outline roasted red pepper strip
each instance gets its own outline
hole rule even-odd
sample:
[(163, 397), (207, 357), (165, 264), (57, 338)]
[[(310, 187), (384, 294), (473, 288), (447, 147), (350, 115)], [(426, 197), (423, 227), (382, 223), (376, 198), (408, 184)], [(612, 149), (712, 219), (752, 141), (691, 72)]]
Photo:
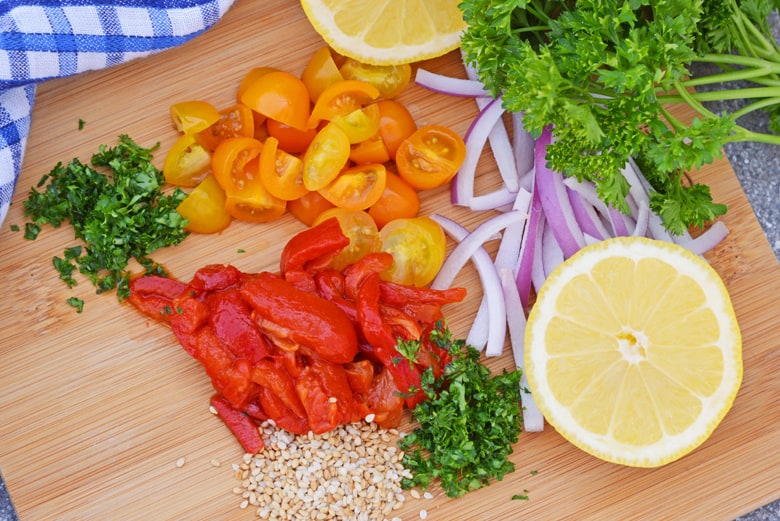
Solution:
[(319, 296), (299, 290), (284, 280), (273, 274), (265, 272), (244, 284), (241, 290), (241, 294), (254, 310), (257, 325), (270, 336), (285, 339), (308, 347), (325, 359), (334, 363), (347, 363), (353, 360), (358, 350), (357, 337), (354, 327), (348, 316), (334, 304)]
[(355, 262), (344, 269), (345, 289), (345, 293), (348, 298), (355, 300), (357, 299), (359, 289), (366, 277), (374, 273), (380, 273), (391, 266), (393, 262), (393, 258), (391, 254), (384, 252), (379, 252), (375, 253), (368, 253)]
[(264, 448), (264, 442), (254, 421), (244, 413), (235, 409), (224, 397), (217, 395), (213, 395), (210, 402), (219, 416), (234, 435), (246, 453), (255, 454)]
[(306, 411), (310, 427), (315, 434), (319, 434), (329, 431), (339, 425), (349, 423), (352, 419), (352, 392), (343, 366), (320, 360), (314, 360), (312, 364), (304, 369), (296, 381), (296, 389)]
[(187, 292), (174, 299), (173, 304), (174, 310), (169, 319), (172, 330), (179, 342), (187, 353), (194, 357), (197, 348), (196, 343), (196, 332), (208, 323), (209, 308), (206, 304), (198, 300)]
[(317, 289), (319, 295), (337, 305), (343, 311), (344, 311), (357, 328), (358, 323), (357, 318), (357, 313), (354, 302), (346, 299), (344, 293), (344, 277), (342, 273), (336, 270), (328, 269), (319, 272), (315, 274), (314, 279)]
[(231, 265), (227, 265), (212, 264), (203, 267), (196, 271), (190, 283), (190, 287), (197, 292), (214, 291), (225, 290), (231, 288), (236, 288), (242, 283), (243, 275), (238, 269)]
[(168, 322), (173, 311), (173, 300), (187, 288), (186, 284), (171, 278), (153, 275), (149, 275), (132, 279), (129, 285), (130, 289), (129, 302), (141, 312), (152, 318)]
[(259, 400), (265, 413), (280, 427), (294, 434), (307, 434), (310, 429), (307, 418), (298, 416), (291, 412), (282, 402), (278, 396), (268, 389), (261, 386), (258, 392)]
[(235, 359), (225, 345), (220, 341), (209, 327), (201, 327), (194, 336), (195, 350), (194, 356), (201, 364), (210, 378), (215, 389), (235, 407), (240, 410), (249, 402), (256, 391), (256, 386), (251, 380), (251, 366), (246, 360)]
[(316, 226), (307, 229), (297, 234), (288, 241), (281, 254), (280, 268), (283, 275), (289, 271), (306, 271), (306, 263), (319, 260), (324, 256), (332, 257), (339, 253), (342, 249), (349, 245), (350, 239), (343, 234), (338, 220), (334, 217), (326, 220)]
[(252, 374), (252, 380), (257, 383), (266, 388), (276, 395), (286, 407), (299, 417), (306, 417), (307, 413), (296, 392), (295, 383), (293, 379), (286, 371), (271, 360), (267, 359), (259, 362), (254, 368)]
[(379, 297), (379, 275), (375, 273), (365, 278), (361, 286), (356, 303), (359, 321), (364, 336), (374, 349), (374, 353), (379, 360), (391, 373), (398, 389), (404, 394), (407, 406), (411, 410), (426, 397), (421, 388), (421, 376), (414, 366), (396, 350), (396, 340), (393, 336), (391, 328), (383, 319), (378, 309)]
[(443, 305), (462, 301), (466, 295), (466, 289), (459, 287), (449, 288), (445, 290), (437, 290), (429, 288), (404, 285), (382, 280), (380, 287), (380, 302), (402, 310), (407, 314), (413, 317), (423, 326), (430, 327), (444, 317), (441, 309)]
[(404, 400), (401, 396), (389, 369), (383, 368), (381, 372), (373, 379), (368, 398), (368, 406), (374, 414), (374, 421), (381, 427), (387, 429), (398, 427), (401, 421), (403, 414)]
[(258, 329), (251, 316), (251, 308), (243, 299), (238, 290), (226, 290), (208, 294), (205, 301), (209, 308), (208, 323), (216, 335), (230, 350), (236, 358), (244, 358), (254, 365), (270, 354), (271, 347), (267, 339)]

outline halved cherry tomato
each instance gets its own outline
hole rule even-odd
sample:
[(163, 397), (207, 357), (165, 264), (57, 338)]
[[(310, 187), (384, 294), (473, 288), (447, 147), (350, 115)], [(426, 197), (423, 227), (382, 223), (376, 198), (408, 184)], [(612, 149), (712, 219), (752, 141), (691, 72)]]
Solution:
[(178, 131), (187, 134), (194, 134), (206, 128), (216, 122), (219, 118), (219, 113), (213, 105), (205, 101), (197, 100), (174, 103), (170, 107), (170, 114), (175, 127)]
[(402, 104), (394, 100), (381, 100), (377, 102), (380, 113), (380, 126), (379, 133), (390, 154), (390, 158), (394, 158), (400, 144), (417, 130), (417, 126), (413, 117), (407, 108)]
[(250, 108), (241, 103), (237, 103), (219, 112), (219, 119), (209, 127), (197, 133), (196, 138), (199, 143), (209, 150), (214, 151), (223, 140), (234, 137), (253, 137), (255, 130), (254, 113)]
[(213, 175), (208, 175), (199, 185), (195, 187), (177, 207), (177, 212), (188, 220), (187, 230), (198, 233), (206, 234), (219, 232), (226, 228), (231, 222), (231, 217), (225, 208), (225, 193)]
[(320, 129), (303, 156), (303, 181), (308, 190), (319, 190), (331, 182), (346, 165), (349, 159), (350, 147), (348, 136), (337, 126), (331, 123)]
[(236, 100), (240, 103), (243, 95), (251, 84), (255, 82), (259, 77), (270, 72), (279, 71), (275, 68), (262, 66), (253, 68), (243, 77), (237, 89)]
[(404, 219), (396, 219), (386, 224), (380, 231), (380, 235), (382, 243), (381, 251), (392, 253), (394, 261), (393, 265), (381, 274), (381, 279), (408, 285), (424, 286), (430, 283), (437, 274), (443, 263), (446, 253), (446, 239), (443, 231), (438, 223), (427, 217), (417, 217)]
[(280, 148), (289, 153), (296, 154), (305, 152), (317, 133), (317, 129), (301, 130), (290, 126), (272, 119), (267, 119), (266, 124), (268, 134), (278, 140)]
[(350, 160), (357, 164), (372, 163), (386, 163), (391, 160), (391, 156), (379, 133), (363, 141), (352, 146), (350, 153)]
[(254, 138), (244, 137), (236, 137), (224, 140), (215, 150), (212, 157), (212, 169), (217, 180), (224, 190), (228, 193), (241, 191), (248, 185), (252, 183), (257, 175), (255, 162), (255, 171), (247, 166), (258, 157), (262, 148), (262, 143)]
[(309, 93), (305, 85), (298, 77), (283, 71), (271, 71), (257, 77), (247, 87), (240, 99), (241, 102), (260, 114), (299, 129), (305, 129), (310, 116), (310, 102)]
[(302, 197), (309, 190), (303, 185), (302, 172), (302, 161), (297, 157), (284, 151), (278, 147), (279, 142), (275, 137), (268, 137), (264, 143), (261, 151), (259, 165), (259, 173), (261, 181), (270, 194), (286, 201)]
[(348, 137), (350, 144), (355, 144), (366, 140), (376, 135), (379, 130), (380, 122), (380, 116), (379, 109), (374, 103), (363, 108), (357, 109), (347, 114), (335, 116), (330, 122), (340, 127)]
[(398, 95), (406, 88), (410, 81), (411, 75), (411, 66), (408, 64), (380, 66), (382, 65), (372, 65), (360, 62), (354, 59), (348, 58), (340, 68), (340, 72), (345, 79), (360, 80), (375, 86), (380, 92), (380, 96), (384, 98), (392, 98)]
[(365, 210), (379, 200), (385, 188), (386, 180), (386, 170), (383, 164), (374, 163), (359, 165), (342, 170), (332, 182), (319, 190), (320, 194), (337, 207), (353, 210)]
[(208, 150), (198, 143), (192, 134), (183, 134), (176, 142), (169, 151), (164, 162), (163, 171), (166, 182), (179, 186), (195, 186), (207, 176), (211, 168), (212, 156)]
[(256, 158), (247, 165), (247, 172), (253, 173), (241, 190), (227, 190), (225, 208), (234, 218), (245, 221), (254, 222), (270, 222), (282, 216), (286, 209), (286, 201), (278, 198), (269, 193), (260, 180), (258, 169), (259, 160)]
[(343, 234), (350, 239), (350, 244), (332, 259), (331, 264), (334, 269), (341, 270), (360, 259), (368, 253), (377, 252), (381, 246), (381, 240), (376, 224), (370, 216), (364, 211), (339, 208), (333, 208), (324, 212), (318, 216), (313, 225), (317, 225), (332, 217), (337, 218)]
[(465, 159), (466, 149), (463, 139), (451, 129), (438, 125), (428, 125), (418, 129), (400, 145), (395, 157), (399, 175), (417, 190), (429, 189), (443, 185), (450, 181), (455, 175)]
[(287, 208), (290, 213), (305, 225), (309, 226), (313, 226), (316, 219), (325, 211), (336, 207), (316, 191), (309, 191), (301, 197), (288, 202)]
[(301, 74), (301, 78), (309, 91), (310, 97), (312, 102), (316, 102), (321, 93), (329, 86), (334, 83), (344, 79), (339, 69), (334, 60), (329, 47), (325, 46), (317, 50), (312, 56)]
[(419, 211), (420, 205), (420, 201), (418, 193), (405, 181), (396, 174), (389, 171), (386, 174), (386, 181), (385, 188), (378, 201), (371, 206), (368, 211), (369, 215), (373, 218), (379, 228), (383, 228), (387, 223), (395, 219), (415, 217)]
[(331, 121), (335, 116), (348, 114), (370, 103), (379, 97), (380, 93), (377, 88), (365, 82), (354, 80), (343, 80), (334, 83), (327, 87), (320, 95), (312, 110), (309, 120), (309, 127), (315, 127), (323, 120)]

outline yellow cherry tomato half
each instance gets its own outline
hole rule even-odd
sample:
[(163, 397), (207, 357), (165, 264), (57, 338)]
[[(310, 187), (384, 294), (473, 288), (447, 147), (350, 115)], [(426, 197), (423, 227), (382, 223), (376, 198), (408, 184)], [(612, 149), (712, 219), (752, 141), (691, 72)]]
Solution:
[(241, 102), (265, 117), (273, 119), (299, 129), (305, 129), (309, 120), (311, 110), (309, 93), (305, 85), (298, 77), (283, 71), (271, 71), (257, 77), (246, 88), (240, 99)]
[(386, 170), (383, 164), (364, 164), (344, 169), (334, 180), (318, 191), (323, 197), (338, 207), (353, 210), (365, 210), (378, 201), (384, 191), (386, 182)]
[(279, 148), (277, 139), (269, 136), (264, 143), (260, 154), (259, 167), (260, 180), (270, 194), (283, 200), (287, 201), (299, 198), (306, 194), (309, 190), (304, 186), (302, 177), (303, 163), (299, 158)]
[(358, 80), (371, 84), (379, 90), (381, 97), (386, 99), (394, 97), (398, 95), (408, 86), (411, 76), (411, 67), (409, 64), (393, 65), (372, 65), (360, 62), (349, 57), (340, 68), (340, 72), (344, 79)]
[(364, 211), (339, 208), (333, 208), (324, 212), (318, 216), (314, 223), (316, 225), (331, 217), (336, 217), (345, 236), (350, 239), (349, 245), (340, 252), (332, 261), (332, 268), (341, 270), (358, 260), (368, 253), (380, 251), (381, 241), (376, 224), (370, 216)]
[(419, 196), (416, 190), (399, 176), (389, 170), (386, 174), (386, 181), (385, 188), (379, 199), (369, 208), (368, 212), (374, 220), (379, 228), (381, 229), (390, 221), (401, 218), (411, 218), (417, 216), (420, 208), (420, 201)]
[(335, 207), (316, 191), (309, 191), (300, 198), (288, 201), (287, 209), (294, 217), (307, 226), (313, 226), (317, 218), (325, 211)]
[(210, 152), (197, 142), (195, 136), (188, 134), (183, 134), (174, 144), (166, 156), (163, 167), (164, 176), (167, 183), (179, 186), (195, 186), (203, 180), (210, 171), (212, 160), (212, 156)]
[(381, 250), (393, 254), (393, 264), (386, 270), (380, 274), (382, 279), (404, 284), (409, 284), (417, 286), (426, 286), (433, 280), (444, 262), (446, 251), (446, 237), (439, 224), (426, 216), (391, 220), (380, 230)]
[(402, 178), (415, 188), (419, 190), (429, 189), (444, 185), (452, 179), (464, 161), (466, 153), (466, 147), (462, 138), (449, 128), (438, 125), (428, 125), (418, 129), (414, 133), (401, 143), (397, 151), (395, 159), (399, 174)]
[(178, 131), (187, 134), (193, 134), (201, 131), (213, 124), (219, 119), (219, 112), (213, 105), (205, 101), (198, 100), (173, 103), (170, 107), (170, 113), (173, 124)]
[(329, 85), (319, 96), (311, 112), (309, 123), (310, 128), (316, 127), (322, 120), (332, 121), (335, 116), (346, 115), (370, 103), (379, 97), (380, 93), (377, 88), (365, 82), (354, 80), (342, 80)]
[(303, 182), (308, 190), (318, 190), (329, 184), (341, 171), (346, 165), (349, 159), (350, 145), (347, 135), (336, 125), (329, 123), (320, 130), (312, 141), (303, 156)]
[(362, 142), (369, 139), (378, 133), (380, 125), (380, 114), (378, 106), (375, 103), (362, 108), (357, 109), (347, 114), (335, 116), (330, 122), (336, 125), (342, 129), (348, 137), (350, 144), (354, 144)]
[(185, 229), (197, 233), (208, 234), (220, 232), (230, 224), (232, 218), (225, 208), (225, 193), (213, 175), (207, 175), (187, 196), (177, 207), (177, 212), (189, 221)]
[(334, 60), (330, 48), (326, 46), (317, 50), (310, 58), (301, 75), (301, 79), (306, 86), (309, 92), (311, 101), (316, 102), (321, 93), (329, 86), (334, 83), (344, 79), (339, 69)]

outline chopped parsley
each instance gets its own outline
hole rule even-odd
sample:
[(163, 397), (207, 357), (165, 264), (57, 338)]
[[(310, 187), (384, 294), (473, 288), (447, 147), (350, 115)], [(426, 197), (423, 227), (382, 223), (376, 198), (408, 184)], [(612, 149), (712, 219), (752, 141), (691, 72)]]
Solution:
[[(460, 339), (453, 339), (449, 330), (439, 324), (431, 333), (431, 340), (449, 352), (452, 357), (440, 379), (435, 379), (430, 368), (422, 374), (422, 387), (427, 397), (411, 413), (420, 426), (399, 441), (399, 447), (405, 452), (403, 463), (413, 476), (402, 481), (404, 488), (420, 487), (425, 488), (437, 477), (447, 497), (459, 497), (467, 492), (488, 485), (491, 479), (500, 480), (516, 468), (508, 458), (521, 431), (522, 417), (521, 407), (520, 372), (515, 371), (492, 375), (488, 367), (480, 363), (480, 353)], [(400, 346), (407, 353), (412, 353), (412, 346)]]
[(129, 261), (134, 258), (149, 272), (163, 272), (148, 256), (159, 248), (179, 244), (188, 234), (184, 229), (187, 222), (175, 209), (187, 195), (177, 187), (170, 195), (163, 194), (164, 175), (152, 163), (152, 153), (158, 145), (149, 149), (141, 147), (126, 135), (121, 135), (116, 147), (99, 146), (99, 152), (92, 156), (90, 165), (84, 164), (76, 158), (66, 165), (59, 163), (31, 189), (28, 198), (24, 203), (25, 215), (32, 220), (25, 225), (25, 238), (33, 240), (39, 235), (42, 226), (48, 224), (56, 228), (67, 220), (73, 226), (75, 238), (83, 241), (84, 245), (65, 249), (63, 257), (55, 257), (53, 263), (63, 281), (71, 288), (76, 282), (72, 275), (77, 270), (88, 277), (99, 293), (116, 288), (118, 298), (122, 300), (129, 295)]
[(77, 313), (81, 313), (83, 310), (84, 305), (84, 301), (83, 300), (76, 297), (71, 297), (66, 300), (67, 304), (75, 308), (77, 312)]

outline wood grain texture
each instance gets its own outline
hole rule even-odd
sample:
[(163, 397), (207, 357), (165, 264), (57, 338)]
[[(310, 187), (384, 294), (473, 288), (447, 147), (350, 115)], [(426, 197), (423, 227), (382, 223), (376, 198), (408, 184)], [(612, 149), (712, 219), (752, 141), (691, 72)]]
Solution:
[[(0, 468), (22, 520), (250, 520), (253, 512), (239, 510), (230, 463), (239, 461), (242, 451), (221, 423), (208, 412), (209, 382), (198, 365), (181, 350), (166, 327), (150, 323), (112, 294), (96, 295), (86, 280), (70, 291), (58, 280), (50, 259), (74, 243), (71, 229), (46, 230), (32, 243), (9, 227), (24, 224), (21, 205), (29, 188), (57, 163), (79, 157), (86, 161), (101, 143), (113, 144), (122, 132), (147, 146), (160, 141), (159, 164), (176, 137), (167, 115), (170, 102), (203, 98), (222, 108), (232, 102), (239, 80), (252, 67), (266, 64), (299, 74), (310, 54), (322, 45), (295, 1), (237, 2), (216, 27), (179, 48), (111, 69), (47, 83), (39, 87), (23, 171), (15, 199), (0, 238)], [(711, 187), (715, 198), (731, 207), (724, 220), (733, 233), (708, 258), (724, 279), (733, 298), (744, 339), (744, 382), (732, 409), (710, 439), (690, 455), (659, 469), (633, 469), (601, 462), (570, 445), (550, 428), (540, 434), (523, 433), (512, 455), (518, 469), (503, 481), (458, 500), (446, 500), (437, 488), (433, 500), (410, 501), (401, 512), (404, 519), (417, 519), (420, 508), (427, 508), (429, 519), (500, 520), (706, 519), (727, 521), (780, 497), (780, 379), (780, 327), (780, 268), (727, 161), (719, 160), (696, 175)], [(234, 224), (219, 237), (195, 236), (154, 256), (177, 277), (186, 280), (205, 263), (232, 263), (244, 271), (276, 270), (282, 244), (303, 226), (288, 217), (269, 225)], [(475, 113), (474, 103), (412, 88), (402, 96), (419, 123), (445, 123), (463, 135)], [(465, 335), (481, 295), (475, 271), (469, 265), (455, 282), (470, 289), (466, 303), (446, 309), (455, 334)], [(447, 189), (425, 193), (422, 211), (444, 213), (471, 228), (486, 217), (449, 206)], [(427, 69), (463, 76), (457, 53), (424, 63)], [(487, 156), (480, 165), (480, 189), (495, 183), (495, 167)], [(70, 295), (86, 301), (82, 315), (64, 303)], [(488, 361), (493, 369), (511, 366), (509, 355)], [(529, 501), (511, 501), (512, 495), (527, 492)], [(214, 457), (224, 463), (218, 468), (209, 464)], [(174, 463), (182, 456), (187, 462), (179, 469)]]

